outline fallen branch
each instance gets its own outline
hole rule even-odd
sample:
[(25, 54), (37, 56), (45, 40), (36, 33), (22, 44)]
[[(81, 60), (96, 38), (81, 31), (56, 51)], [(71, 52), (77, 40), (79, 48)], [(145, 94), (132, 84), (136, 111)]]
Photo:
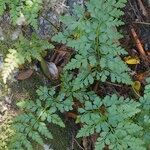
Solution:
[(145, 51), (142, 45), (142, 44), (139, 39), (138, 36), (133, 27), (131, 27), (131, 30), (132, 36), (134, 40), (139, 53), (141, 56), (141, 58), (147, 67), (149, 66), (149, 60)]
[(139, 24), (146, 25), (150, 25), (150, 23), (146, 22), (134, 22), (132, 23)]
[(146, 54), (142, 45), (138, 37), (138, 36), (133, 27), (131, 27), (131, 32), (135, 42), (137, 48), (139, 52), (142, 56), (143, 57), (144, 56), (145, 58)]

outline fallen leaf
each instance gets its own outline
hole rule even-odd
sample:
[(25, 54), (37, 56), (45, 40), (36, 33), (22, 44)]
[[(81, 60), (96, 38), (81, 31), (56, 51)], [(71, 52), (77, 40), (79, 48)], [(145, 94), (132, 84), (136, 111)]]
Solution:
[(139, 96), (140, 96), (141, 83), (139, 81), (135, 81), (132, 85), (132, 88), (135, 93)]
[(126, 63), (132, 65), (139, 64), (140, 63), (140, 59), (138, 57), (128, 56), (129, 57), (125, 57), (124, 59)]
[(68, 112), (67, 115), (67, 117), (74, 119), (78, 118), (77, 117), (77, 114), (70, 112)]
[(30, 78), (33, 73), (33, 70), (31, 69), (27, 69), (29, 70), (25, 70), (19, 73), (18, 77), (17, 75), (17, 80), (24, 80)]
[(49, 72), (51, 75), (52, 79), (58, 79), (59, 74), (57, 66), (56, 67), (55, 63), (51, 62), (48, 62), (48, 66)]
[(56, 65), (54, 65), (56, 64), (52, 62), (48, 62), (43, 59), (41, 59), (40, 64), (41, 62), (41, 67), (43, 71), (43, 72), (47, 78), (51, 79), (49, 80), (53, 79), (57, 79), (59, 75), (58, 69)]
[(41, 67), (43, 71), (43, 72), (47, 78), (51, 79), (51, 77), (49, 73), (49, 70), (47, 62), (42, 58), (40, 62)]
[(150, 76), (150, 71), (144, 71), (146, 72), (136, 74), (135, 77), (135, 79), (143, 83), (144, 83), (146, 78)]
[(139, 81), (135, 81), (132, 86), (136, 91), (140, 91), (141, 87), (141, 83)]

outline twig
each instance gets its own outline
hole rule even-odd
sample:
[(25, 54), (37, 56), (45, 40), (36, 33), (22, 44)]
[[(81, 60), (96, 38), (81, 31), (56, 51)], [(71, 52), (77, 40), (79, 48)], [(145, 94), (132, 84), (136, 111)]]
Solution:
[(148, 16), (147, 12), (141, 0), (137, 0), (140, 8), (142, 12), (142, 13), (145, 17), (149, 17)]
[(133, 22), (133, 23), (146, 25), (150, 25), (150, 23), (144, 22)]
[(93, 90), (93, 91), (97, 92), (98, 86), (99, 86), (99, 82), (97, 82), (94, 87)]
[(121, 85), (113, 83), (106, 81), (106, 83), (111, 85), (121, 87)]
[(79, 148), (81, 148), (83, 150), (85, 149), (79, 144), (77, 140), (73, 137), (74, 142), (75, 141)]
[(147, 55), (139, 39), (133, 27), (131, 27), (131, 32), (135, 42), (137, 48), (140, 54), (140, 56), (146, 66), (146, 67), (150, 68), (149, 65), (150, 60), (149, 59), (147, 56)]
[(61, 86), (61, 84), (57, 84), (59, 85), (53, 86), (56, 88), (60, 86)]
[[(138, 19), (139, 20), (143, 19), (142, 18), (139, 14), (138, 12), (137, 14), (137, 12), (133, 6), (131, 2), (131, 0), (128, 0), (131, 8), (132, 8), (133, 11), (135, 15)], [(135, 4), (135, 6), (136, 6), (136, 5)]]
[(145, 57), (146, 55), (146, 54), (142, 45), (133, 27), (131, 28), (131, 32), (136, 44), (136, 46), (140, 54)]
[(42, 17), (54, 27), (57, 32), (60, 31), (59, 27), (55, 26), (50, 20), (42, 15)]

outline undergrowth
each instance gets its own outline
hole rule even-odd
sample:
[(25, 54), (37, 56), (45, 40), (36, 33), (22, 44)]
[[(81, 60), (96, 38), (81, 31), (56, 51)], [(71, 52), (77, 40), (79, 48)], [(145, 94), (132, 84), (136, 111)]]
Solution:
[(38, 26), (38, 16), (39, 12), (42, 8), (43, 1), (41, 0), (20, 0), (22, 1), (18, 0), (0, 0), (0, 15), (2, 15), (6, 12), (4, 11), (9, 11), (12, 23), (15, 25), (18, 24), (20, 25), (25, 24), (29, 24), (35, 28), (39, 27)]
[(50, 49), (54, 47), (46, 40), (43, 40), (39, 38), (35, 35), (33, 34), (31, 37), (31, 39), (28, 39), (22, 36), (20, 36), (19, 40), (14, 44), (14, 48), (8, 50), (9, 52), (6, 57), (5, 60), (2, 72), (2, 77), (5, 84), (7, 80), (13, 71), (21, 65), (25, 64), (26, 62), (30, 63), (32, 60), (36, 60), (41, 61), (43, 53), (46, 53), (46, 49)]
[[(117, 27), (123, 25), (123, 22), (119, 19), (124, 13), (120, 10), (125, 6), (126, 0), (100, 0), (90, 0), (85, 7), (77, 6), (75, 8), (72, 16), (68, 15), (61, 17), (61, 20), (64, 25), (64, 29), (52, 38), (53, 41), (65, 44), (65, 45), (74, 49), (74, 53), (71, 59), (64, 68), (61, 77), (61, 82), (59, 86), (45, 87), (39, 87), (36, 100), (25, 100), (21, 101), (17, 104), (23, 112), (15, 118), (12, 126), (16, 134), (11, 138), (10, 150), (20, 150), (24, 149), (31, 150), (35, 148), (32, 145), (33, 141), (43, 146), (45, 139), (50, 139), (53, 137), (47, 126), (51, 123), (56, 124), (61, 127), (66, 127), (58, 114), (73, 110), (74, 102), (81, 104), (76, 108), (78, 113), (76, 123), (81, 124), (81, 128), (77, 134), (77, 138), (90, 136), (96, 133), (98, 136), (95, 145), (95, 150), (102, 150), (105, 148), (116, 150), (136, 150), (134, 149), (145, 150), (149, 147), (150, 129), (150, 111), (149, 113), (150, 105), (149, 99), (150, 93), (150, 78), (147, 79), (147, 85), (145, 88), (143, 97), (142, 97), (137, 100), (121, 96), (120, 97), (116, 91), (114, 94), (107, 93), (106, 95), (102, 96), (92, 88), (97, 84), (102, 86), (107, 81), (117, 84), (131, 86), (133, 82), (129, 74), (130, 70), (123, 60), (121, 58), (122, 55), (126, 55), (128, 53), (119, 45), (119, 40), (123, 36), (117, 31)], [(32, 59), (36, 59), (40, 60), (44, 50), (53, 47), (47, 42), (32, 38), (30, 40), (23, 38), (10, 51), (5, 61), (3, 76), (5, 82), (11, 70)]]
[(0, 134), (1, 132), (0, 137), (0, 150), (9, 150), (9, 147), (8, 146), (12, 136), (14, 135), (14, 132), (11, 126), (12, 122), (12, 118), (13, 118), (10, 114), (6, 114), (6, 112), (3, 117), (3, 119), (0, 123)]

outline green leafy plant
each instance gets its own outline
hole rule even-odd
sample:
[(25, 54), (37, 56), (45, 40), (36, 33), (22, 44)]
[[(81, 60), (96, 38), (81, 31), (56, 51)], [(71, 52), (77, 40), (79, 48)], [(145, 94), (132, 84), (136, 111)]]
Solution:
[(121, 25), (124, 23), (118, 18), (124, 13), (119, 9), (123, 7), (126, 0), (116, 1), (109, 1), (111, 0), (104, 1), (94, 0), (96, 1), (91, 1), (86, 4), (87, 10), (79, 6), (76, 6), (73, 16), (65, 16), (60, 19), (65, 25), (64, 31), (59, 33), (53, 37), (53, 40), (60, 42), (66, 45), (75, 49), (75, 55), (67, 65), (66, 64), (65, 70), (69, 71), (70, 70), (78, 69), (79, 71), (76, 78), (74, 82), (74, 89), (78, 89), (81, 88), (86, 87), (94, 83), (95, 79), (96, 80), (104, 82), (109, 79), (113, 82), (123, 83), (127, 84), (131, 84), (131, 80), (128, 74), (129, 70), (130, 70), (122, 60), (119, 55), (127, 53), (120, 47), (118, 40), (123, 36), (118, 32), (117, 33), (116, 27)]
[(142, 130), (142, 127), (134, 123), (132, 119), (136, 114), (140, 112), (139, 105), (140, 107), (140, 103), (134, 101), (129, 99), (124, 99), (123, 97), (119, 97), (119, 98), (115, 95), (111, 95), (113, 96), (107, 96), (102, 99), (96, 96), (91, 96), (91, 99), (87, 99), (85, 102), (85, 107), (79, 109), (80, 116), (78, 118), (79, 121), (83, 123), (83, 126), (79, 132), (77, 136), (78, 137), (82, 137), (91, 135), (95, 133), (99, 133), (101, 135), (100, 136), (97, 140), (95, 148), (97, 150), (101, 150), (105, 148), (107, 144), (110, 150), (111, 149), (119, 150), (124, 149), (136, 149), (138, 146), (138, 149), (144, 149), (143, 145), (144, 143), (142, 139), (137, 137), (138, 133)]
[(149, 143), (150, 139), (150, 98), (149, 100), (150, 96), (150, 78), (148, 78), (147, 81), (148, 84), (146, 85), (144, 93), (144, 96), (140, 98), (141, 107), (139, 108), (142, 110), (140, 114), (136, 119), (138, 119), (135, 121), (137, 121), (139, 125), (143, 127), (144, 131), (143, 136), (143, 138), (145, 142), (146, 147), (149, 149), (150, 147), (150, 141)]
[(79, 90), (75, 92), (71, 92), (70, 87), (71, 89), (71, 83), (68, 75), (62, 76), (62, 81), (65, 79), (68, 79), (68, 83), (62, 82), (60, 92), (53, 88), (41, 87), (37, 90), (38, 97), (35, 101), (29, 100), (25, 100), (18, 103), (18, 106), (23, 110), (23, 114), (21, 114), (15, 118), (13, 125), (15, 133), (11, 142), (12, 149), (33, 149), (32, 145), (33, 141), (37, 142), (38, 144), (43, 145), (44, 143), (43, 139), (48, 138), (52, 138), (52, 135), (49, 130), (47, 125), (50, 123), (56, 124), (62, 127), (66, 127), (65, 126), (58, 114), (60, 111), (62, 113), (73, 109), (74, 100), (78, 100), (83, 104), (78, 109), (79, 114), (77, 118), (76, 123), (82, 123), (82, 128), (78, 131), (77, 137), (84, 137), (92, 135), (97, 133), (99, 136), (95, 145), (95, 150), (103, 150), (106, 146), (110, 149), (118, 150), (119, 149), (133, 149), (137, 148), (140, 150), (145, 150), (149, 145), (149, 107), (147, 94), (149, 93), (149, 82), (146, 87), (144, 96), (140, 98), (139, 102), (129, 98), (119, 97), (115, 94), (101, 98), (96, 94), (92, 91)]
[(41, 61), (42, 57), (42, 55), (45, 51), (46, 49), (50, 49), (54, 47), (48, 42), (48, 41), (40, 39), (37, 36), (33, 35), (32, 35), (31, 39), (23, 38), (25, 37), (20, 37), (19, 41), (18, 41), (14, 44), (14, 48), (13, 49), (9, 49), (9, 52), (6, 57), (5, 60), (4, 66), (2, 71), (2, 75), (4, 83), (6, 83), (6, 81), (9, 76), (15, 68), (19, 68), (18, 67), (26, 62), (30, 62), (35, 59), (39, 61)]
[(0, 149), (3, 150), (9, 150), (8, 146), (12, 136), (14, 135), (14, 132), (12, 128), (11, 129), (12, 120), (12, 116), (8, 115), (9, 114), (4, 114), (3, 119), (5, 119), (1, 122), (0, 123), (0, 134), (1, 132), (0, 137)]
[(32, 25), (35, 29), (36, 28), (38, 27), (38, 23), (37, 19), (38, 17), (38, 13), (42, 8), (42, 4), (43, 4), (42, 0), (26, 0), (22, 1), (18, 0), (0, 0), (0, 15), (4, 15), (2, 14), (6, 11), (4, 10), (9, 10), (10, 15), (11, 19), (14, 24), (19, 21), (20, 22), (24, 20), (24, 21), (26, 20), (28, 24)]
[(34, 101), (30, 100), (25, 100), (18, 103), (19, 107), (24, 110), (24, 113), (20, 115), (15, 118), (13, 126), (15, 133), (10, 145), (10, 149), (20, 150), (25, 148), (29, 150), (33, 149), (31, 142), (32, 141), (36, 142), (41, 145), (44, 145), (43, 138), (44, 137), (51, 140), (52, 136), (52, 135), (47, 126), (48, 123), (52, 123), (61, 126), (59, 127), (63, 127), (65, 126), (61, 119), (56, 113), (56, 112), (59, 107), (59, 103), (56, 99), (55, 93), (55, 89), (53, 88), (48, 89), (47, 87), (41, 87), (37, 90), (38, 98), (38, 99)]
[(150, 79), (148, 79), (148, 84), (145, 89), (145, 94), (139, 101), (129, 98), (125, 98), (115, 93), (111, 95), (108, 92), (105, 96), (100, 97), (99, 93), (94, 92), (93, 87), (97, 83), (102, 86), (107, 81), (119, 84), (124, 84), (131, 85), (132, 81), (129, 75), (130, 68), (122, 61), (121, 56), (126, 54), (126, 50), (122, 49), (118, 41), (123, 36), (115, 29), (124, 23), (119, 18), (123, 13), (120, 9), (125, 6), (126, 0), (119, 0), (115, 1), (109, 0), (89, 0), (86, 4), (85, 8), (76, 5), (72, 16), (63, 16), (61, 19), (64, 24), (64, 30), (53, 37), (54, 41), (65, 44), (74, 49), (74, 53), (70, 62), (65, 67), (61, 76), (61, 82), (59, 86), (53, 88), (41, 87), (37, 91), (38, 99), (34, 100), (26, 100), (19, 102), (18, 106), (23, 109), (23, 113), (16, 117), (13, 124), (14, 129), (16, 133), (11, 143), (12, 149), (33, 149), (32, 140), (41, 145), (45, 144), (44, 143), (43, 139), (53, 137), (48, 129), (48, 123), (54, 123), (64, 128), (64, 124), (58, 114), (59, 112), (63, 113), (63, 112), (72, 110), (75, 102), (79, 102), (78, 111), (78, 116), (76, 122), (82, 124), (81, 128), (76, 137), (85, 137), (97, 133), (98, 137), (95, 146), (95, 150), (102, 150), (106, 148), (117, 150), (135, 149), (142, 150), (146, 150), (149, 140), (149, 113), (150, 105), (149, 107)]

